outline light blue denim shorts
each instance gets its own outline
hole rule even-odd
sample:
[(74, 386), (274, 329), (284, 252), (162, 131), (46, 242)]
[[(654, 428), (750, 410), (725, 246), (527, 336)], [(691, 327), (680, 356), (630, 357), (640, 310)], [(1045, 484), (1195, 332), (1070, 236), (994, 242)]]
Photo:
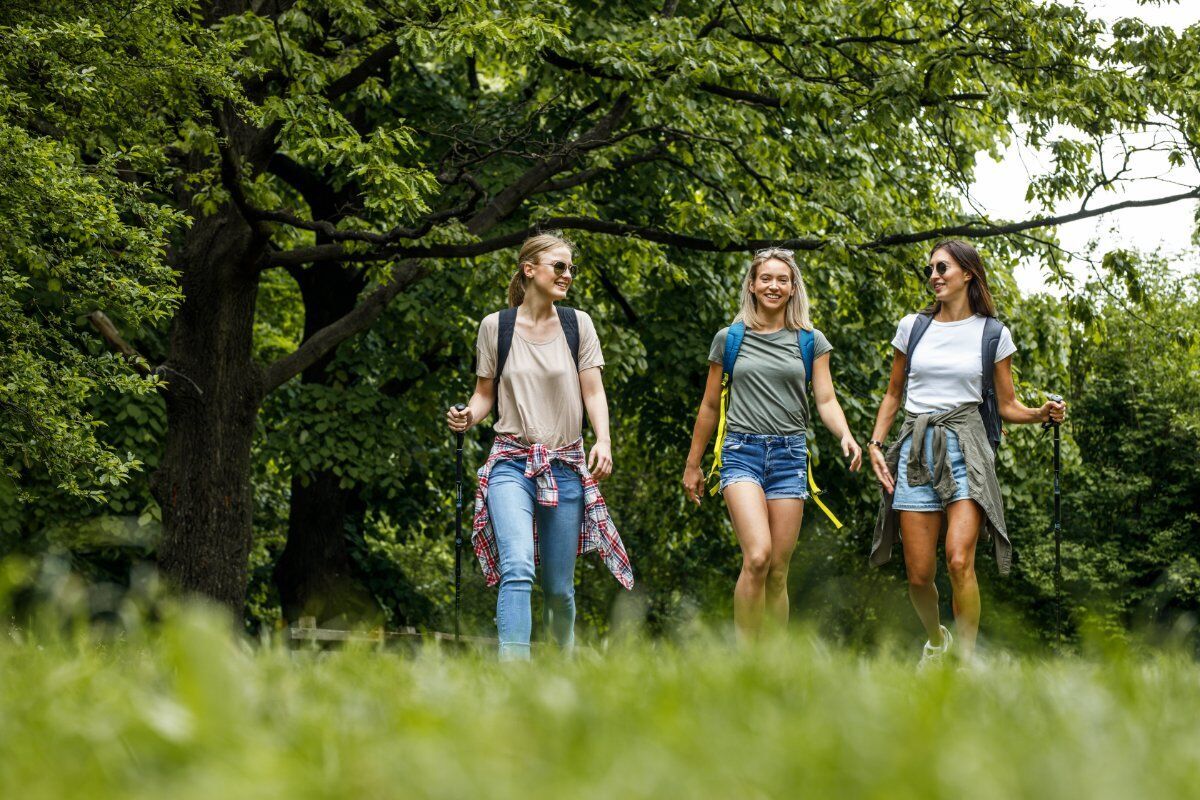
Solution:
[[(916, 511), (943, 511), (944, 507), (931, 482), (920, 486), (909, 486), (907, 471), (912, 437), (909, 436), (902, 442), (892, 505), (893, 510)], [(950, 463), (952, 475), (958, 488), (950, 503), (969, 498), (966, 464), (956, 434), (949, 429), (945, 429), (947, 452)], [(926, 464), (932, 473), (934, 426), (929, 426), (926, 431), (924, 446)]]
[(784, 435), (753, 434), (728, 432), (723, 442), (721, 453), (720, 484), (722, 491), (731, 484), (739, 482), (753, 482), (762, 487), (766, 499), (808, 499), (806, 438), (804, 434)]

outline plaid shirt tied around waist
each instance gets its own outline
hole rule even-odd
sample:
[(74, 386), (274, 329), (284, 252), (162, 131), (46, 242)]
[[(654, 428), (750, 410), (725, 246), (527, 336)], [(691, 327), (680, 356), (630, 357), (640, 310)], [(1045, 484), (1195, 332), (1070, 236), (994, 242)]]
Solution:
[[(555, 507), (558, 503), (558, 488), (551, 467), (553, 461), (559, 461), (579, 474), (583, 491), (584, 511), (577, 552), (578, 556), (596, 551), (610, 572), (624, 588), (631, 589), (634, 583), (631, 564), (595, 479), (586, 468), (582, 437), (561, 448), (549, 449), (543, 444), (524, 445), (515, 438), (501, 434), (497, 435), (486, 463), (479, 469), (471, 541), (488, 586), (496, 586), (500, 579), (498, 546), (487, 503), (488, 481), (492, 468), (502, 461), (526, 459), (525, 477), (534, 479), (536, 483), (536, 502), (542, 506)], [(535, 563), (539, 562), (537, 542), (537, 527), (535, 514), (533, 529), (535, 548)]]

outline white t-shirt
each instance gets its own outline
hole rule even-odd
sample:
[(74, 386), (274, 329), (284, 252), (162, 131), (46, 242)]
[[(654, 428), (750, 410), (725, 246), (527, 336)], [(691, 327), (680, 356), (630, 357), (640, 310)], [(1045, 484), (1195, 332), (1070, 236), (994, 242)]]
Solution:
[[(963, 320), (954, 322), (932, 321), (918, 343), (911, 364), (905, 410), (916, 415), (953, 409), (967, 402), (982, 403), (982, 339), (987, 318), (978, 314)], [(909, 314), (899, 322), (892, 345), (907, 355), (909, 337), (918, 314)], [(1003, 326), (994, 359), (997, 363), (1012, 355), (1016, 350), (1010, 331)]]

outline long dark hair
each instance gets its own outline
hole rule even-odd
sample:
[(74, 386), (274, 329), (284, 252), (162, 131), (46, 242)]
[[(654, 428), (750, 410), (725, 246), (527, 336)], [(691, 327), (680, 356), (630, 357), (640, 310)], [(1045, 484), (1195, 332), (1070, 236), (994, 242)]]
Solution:
[[(981, 256), (972, 244), (963, 240), (949, 239), (937, 243), (929, 252), (930, 257), (939, 250), (946, 250), (963, 270), (971, 274), (973, 278), (967, 285), (969, 304), (973, 313), (989, 317), (996, 317), (995, 305), (986, 278), (986, 272)], [(935, 299), (929, 306), (921, 310), (922, 314), (935, 315), (940, 311), (941, 301)]]

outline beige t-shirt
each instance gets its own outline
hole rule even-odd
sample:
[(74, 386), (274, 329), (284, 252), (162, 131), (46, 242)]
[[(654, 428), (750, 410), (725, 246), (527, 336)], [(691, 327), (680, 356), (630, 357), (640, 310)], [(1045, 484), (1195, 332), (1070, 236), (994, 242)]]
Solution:
[[(494, 427), (496, 432), (512, 436), (527, 444), (540, 443), (552, 448), (565, 446), (580, 437), (583, 407), (579, 377), (566, 337), (560, 327), (556, 335), (547, 342), (529, 342), (515, 329), (498, 391), (500, 417)], [(477, 376), (495, 378), (499, 312), (495, 312), (481, 320), (477, 342)], [(576, 310), (580, 339), (578, 371), (605, 365), (600, 344), (589, 314)]]

